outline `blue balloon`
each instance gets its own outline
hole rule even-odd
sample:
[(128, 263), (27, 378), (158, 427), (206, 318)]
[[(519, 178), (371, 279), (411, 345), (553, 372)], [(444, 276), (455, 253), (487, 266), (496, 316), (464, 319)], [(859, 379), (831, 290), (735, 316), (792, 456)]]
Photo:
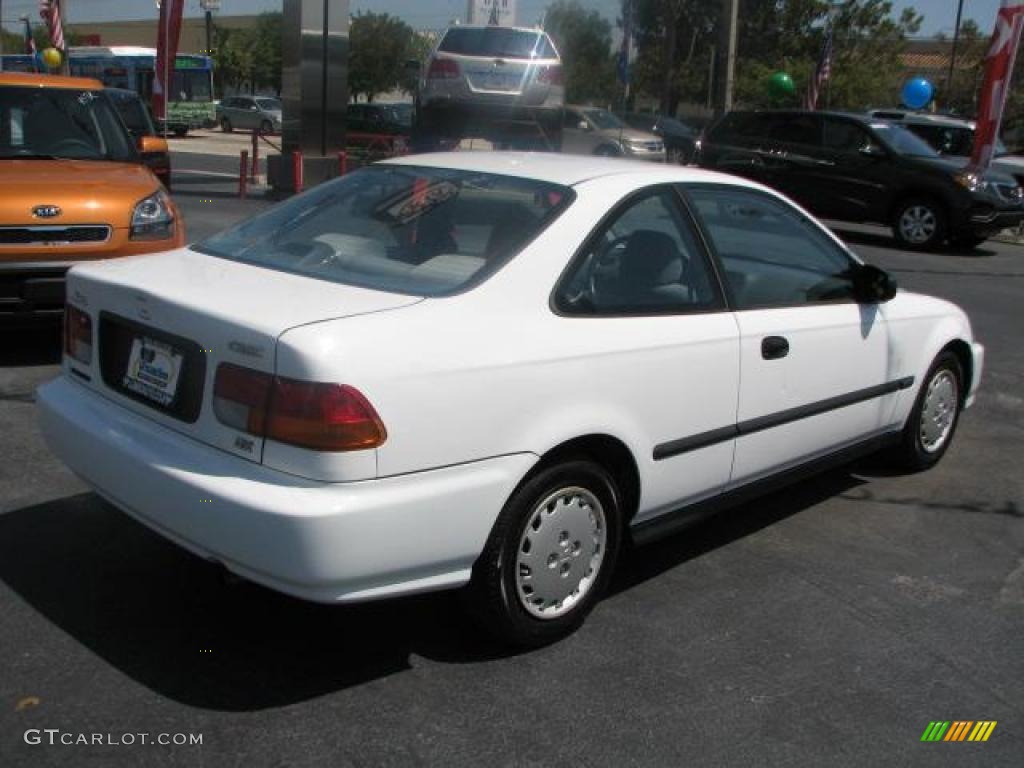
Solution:
[(909, 80), (904, 84), (901, 96), (903, 105), (912, 109), (921, 109), (930, 103), (934, 95), (934, 87), (928, 80), (922, 77), (917, 77)]

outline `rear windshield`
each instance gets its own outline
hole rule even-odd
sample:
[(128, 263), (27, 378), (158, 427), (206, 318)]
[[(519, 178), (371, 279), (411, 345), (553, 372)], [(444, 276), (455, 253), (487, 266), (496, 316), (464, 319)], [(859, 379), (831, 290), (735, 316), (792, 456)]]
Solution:
[(3, 86), (0, 90), (0, 158), (110, 160), (124, 162), (138, 162), (138, 157), (115, 109), (102, 92), (76, 89)]
[(490, 57), (540, 59), (556, 58), (556, 54), (546, 34), (542, 32), (496, 27), (479, 28), (458, 27), (449, 29), (439, 46), (440, 51), (462, 55)]
[(366, 168), (316, 188), (192, 247), (203, 253), (324, 280), (379, 290), (426, 296), (451, 294), (484, 280), (535, 238), (571, 201), (574, 193), (567, 187), (514, 177), (445, 169), (382, 165)]

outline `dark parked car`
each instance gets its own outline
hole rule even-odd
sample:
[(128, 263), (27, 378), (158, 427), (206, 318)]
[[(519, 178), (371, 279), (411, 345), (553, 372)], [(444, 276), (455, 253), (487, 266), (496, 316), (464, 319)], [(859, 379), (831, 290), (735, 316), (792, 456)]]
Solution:
[[(904, 127), (918, 135), (934, 148), (940, 155), (958, 160), (966, 164), (972, 154), (976, 125), (974, 121), (950, 116), (925, 114), (896, 110), (874, 110), (869, 115), (892, 122)], [(997, 139), (991, 164), (993, 170), (1013, 176), (1019, 184), (1024, 184), (1024, 155), (1009, 152), (1003, 141)]]
[[(141, 147), (141, 138), (145, 136), (158, 137), (154, 121), (149, 109), (136, 92), (130, 90), (107, 87), (104, 91), (113, 101), (136, 146)], [(164, 185), (169, 190), (171, 186), (171, 161), (169, 151), (164, 143), (163, 150), (151, 151), (138, 150), (143, 161)]]
[(980, 177), (964, 170), (963, 162), (944, 159), (919, 137), (898, 125), (871, 117), (826, 112), (768, 111), (730, 113), (709, 128), (699, 142), (698, 161), (702, 166), (744, 176), (780, 190), (819, 216), (847, 221), (880, 223), (891, 226), (898, 241), (907, 248), (934, 249), (947, 240), (958, 247), (972, 248), (1002, 229), (1015, 226), (1024, 220), (1024, 192), (1013, 177), (992, 170)]
[(347, 106), (346, 119), (346, 144), (351, 147), (361, 147), (370, 151), (399, 152), (407, 149), (412, 128), (414, 108), (411, 103), (354, 103)]
[(621, 119), (628, 125), (633, 128), (654, 134), (663, 140), (669, 162), (681, 164), (687, 164), (693, 159), (695, 142), (698, 136), (698, 131), (677, 119), (672, 117), (650, 113), (632, 113), (628, 112), (620, 115)]
[(346, 123), (349, 131), (395, 135), (408, 135), (412, 128), (414, 108), (412, 103), (354, 103), (347, 106)]

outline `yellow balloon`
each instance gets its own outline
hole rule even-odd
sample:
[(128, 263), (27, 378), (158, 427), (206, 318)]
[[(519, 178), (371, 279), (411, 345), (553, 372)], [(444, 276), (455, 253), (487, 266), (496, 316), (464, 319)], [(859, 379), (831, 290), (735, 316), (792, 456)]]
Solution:
[(52, 47), (42, 50), (42, 57), (45, 64), (50, 68), (56, 68), (60, 67), (62, 59), (60, 51)]

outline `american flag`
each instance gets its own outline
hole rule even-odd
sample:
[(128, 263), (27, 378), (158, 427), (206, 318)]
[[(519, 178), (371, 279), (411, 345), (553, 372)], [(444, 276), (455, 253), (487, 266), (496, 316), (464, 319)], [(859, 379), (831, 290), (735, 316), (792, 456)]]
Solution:
[(25, 53), (34, 56), (37, 51), (36, 45), (32, 33), (31, 27), (28, 18), (24, 17), (25, 33)]
[(813, 75), (809, 82), (804, 101), (804, 108), (810, 110), (816, 110), (820, 91), (831, 74), (833, 51), (833, 31), (830, 23), (827, 29), (820, 57)]
[(65, 49), (65, 45), (60, 14), (59, 3), (55, 0), (40, 0), (40, 15), (47, 25), (51, 42), (54, 48), (62, 51)]

